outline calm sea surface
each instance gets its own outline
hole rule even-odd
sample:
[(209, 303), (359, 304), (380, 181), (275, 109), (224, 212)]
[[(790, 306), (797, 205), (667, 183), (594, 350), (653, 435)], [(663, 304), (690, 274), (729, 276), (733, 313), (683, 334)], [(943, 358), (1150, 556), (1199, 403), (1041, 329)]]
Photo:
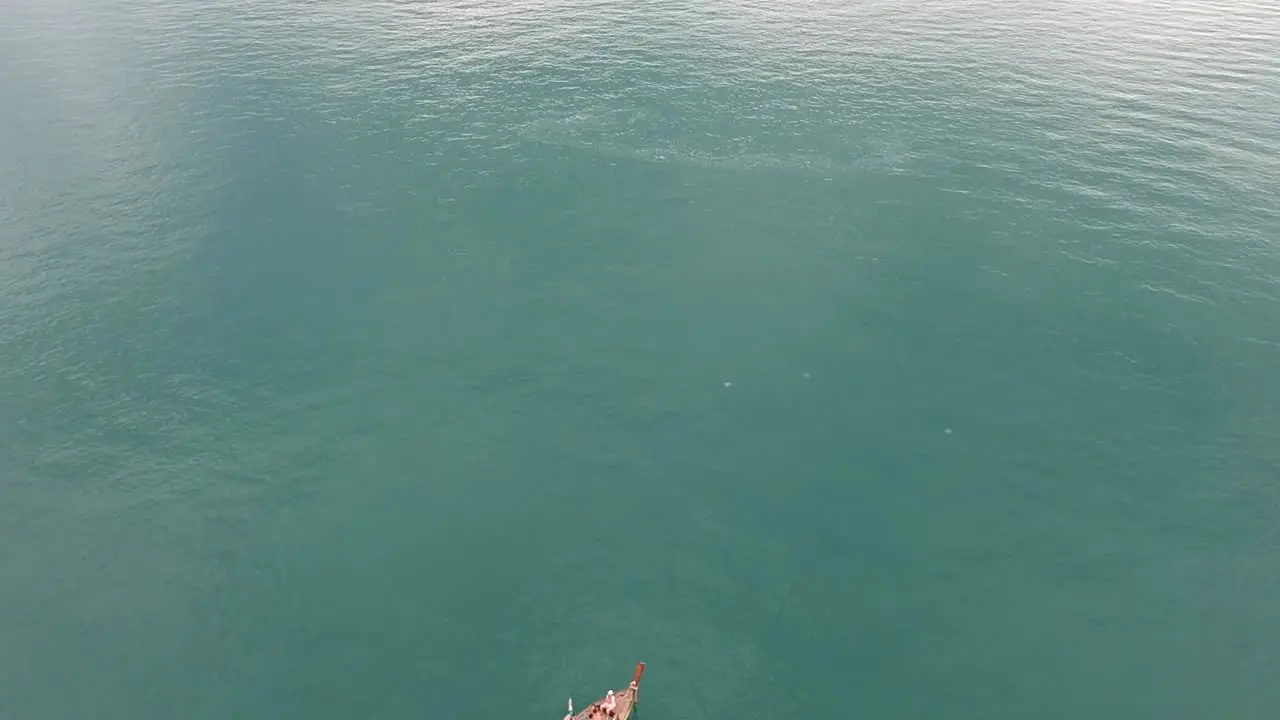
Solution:
[(0, 719), (560, 718), (567, 695), (583, 703), (647, 663), (642, 720), (1276, 718), (1280, 704), (1280, 6), (1271, 0), (427, 0), (8, 0), (0, 12)]

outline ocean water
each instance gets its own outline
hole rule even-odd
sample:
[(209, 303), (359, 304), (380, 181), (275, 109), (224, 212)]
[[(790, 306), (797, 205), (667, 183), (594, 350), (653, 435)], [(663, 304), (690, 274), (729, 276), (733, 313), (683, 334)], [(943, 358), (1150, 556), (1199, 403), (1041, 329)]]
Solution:
[(399, 0), (8, 0), (0, 22), (0, 718), (559, 718), (567, 695), (582, 704), (646, 663), (642, 720), (785, 718), (1275, 718), (1280, 710), (1280, 114), (1280, 5), (1265, 0), (635, 0)]

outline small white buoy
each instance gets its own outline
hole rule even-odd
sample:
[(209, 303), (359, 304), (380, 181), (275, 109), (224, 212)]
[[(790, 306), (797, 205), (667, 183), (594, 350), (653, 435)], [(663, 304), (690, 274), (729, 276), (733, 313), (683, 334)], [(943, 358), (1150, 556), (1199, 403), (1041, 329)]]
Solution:
[(944, 432), (948, 435), (952, 434), (952, 430), (950, 428), (946, 428)]
[(727, 388), (732, 386), (732, 383), (729, 381), (725, 381), (723, 384), (723, 386)]

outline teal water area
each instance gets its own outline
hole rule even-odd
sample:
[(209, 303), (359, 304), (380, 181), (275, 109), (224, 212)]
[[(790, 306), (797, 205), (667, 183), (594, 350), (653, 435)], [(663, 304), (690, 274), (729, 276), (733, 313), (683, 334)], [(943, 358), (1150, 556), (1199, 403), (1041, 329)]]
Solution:
[(745, 0), (471, 1), (11, 0), (0, 35), (0, 718), (560, 718), (567, 695), (583, 703), (647, 663), (642, 720), (785, 718), (1273, 718), (1280, 701), (1280, 91), (1280, 7), (1265, 1), (950, 0), (757, 3)]

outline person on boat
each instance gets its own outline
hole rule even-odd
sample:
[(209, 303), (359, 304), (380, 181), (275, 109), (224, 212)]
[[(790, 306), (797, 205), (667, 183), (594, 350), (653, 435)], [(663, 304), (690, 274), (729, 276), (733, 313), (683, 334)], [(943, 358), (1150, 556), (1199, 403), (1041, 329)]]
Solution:
[(615, 711), (617, 700), (613, 690), (609, 689), (603, 704), (603, 707), (607, 714), (611, 717), (615, 716)]
[(572, 698), (569, 698), (568, 703), (568, 713), (564, 716), (564, 720), (573, 720), (573, 707)]

